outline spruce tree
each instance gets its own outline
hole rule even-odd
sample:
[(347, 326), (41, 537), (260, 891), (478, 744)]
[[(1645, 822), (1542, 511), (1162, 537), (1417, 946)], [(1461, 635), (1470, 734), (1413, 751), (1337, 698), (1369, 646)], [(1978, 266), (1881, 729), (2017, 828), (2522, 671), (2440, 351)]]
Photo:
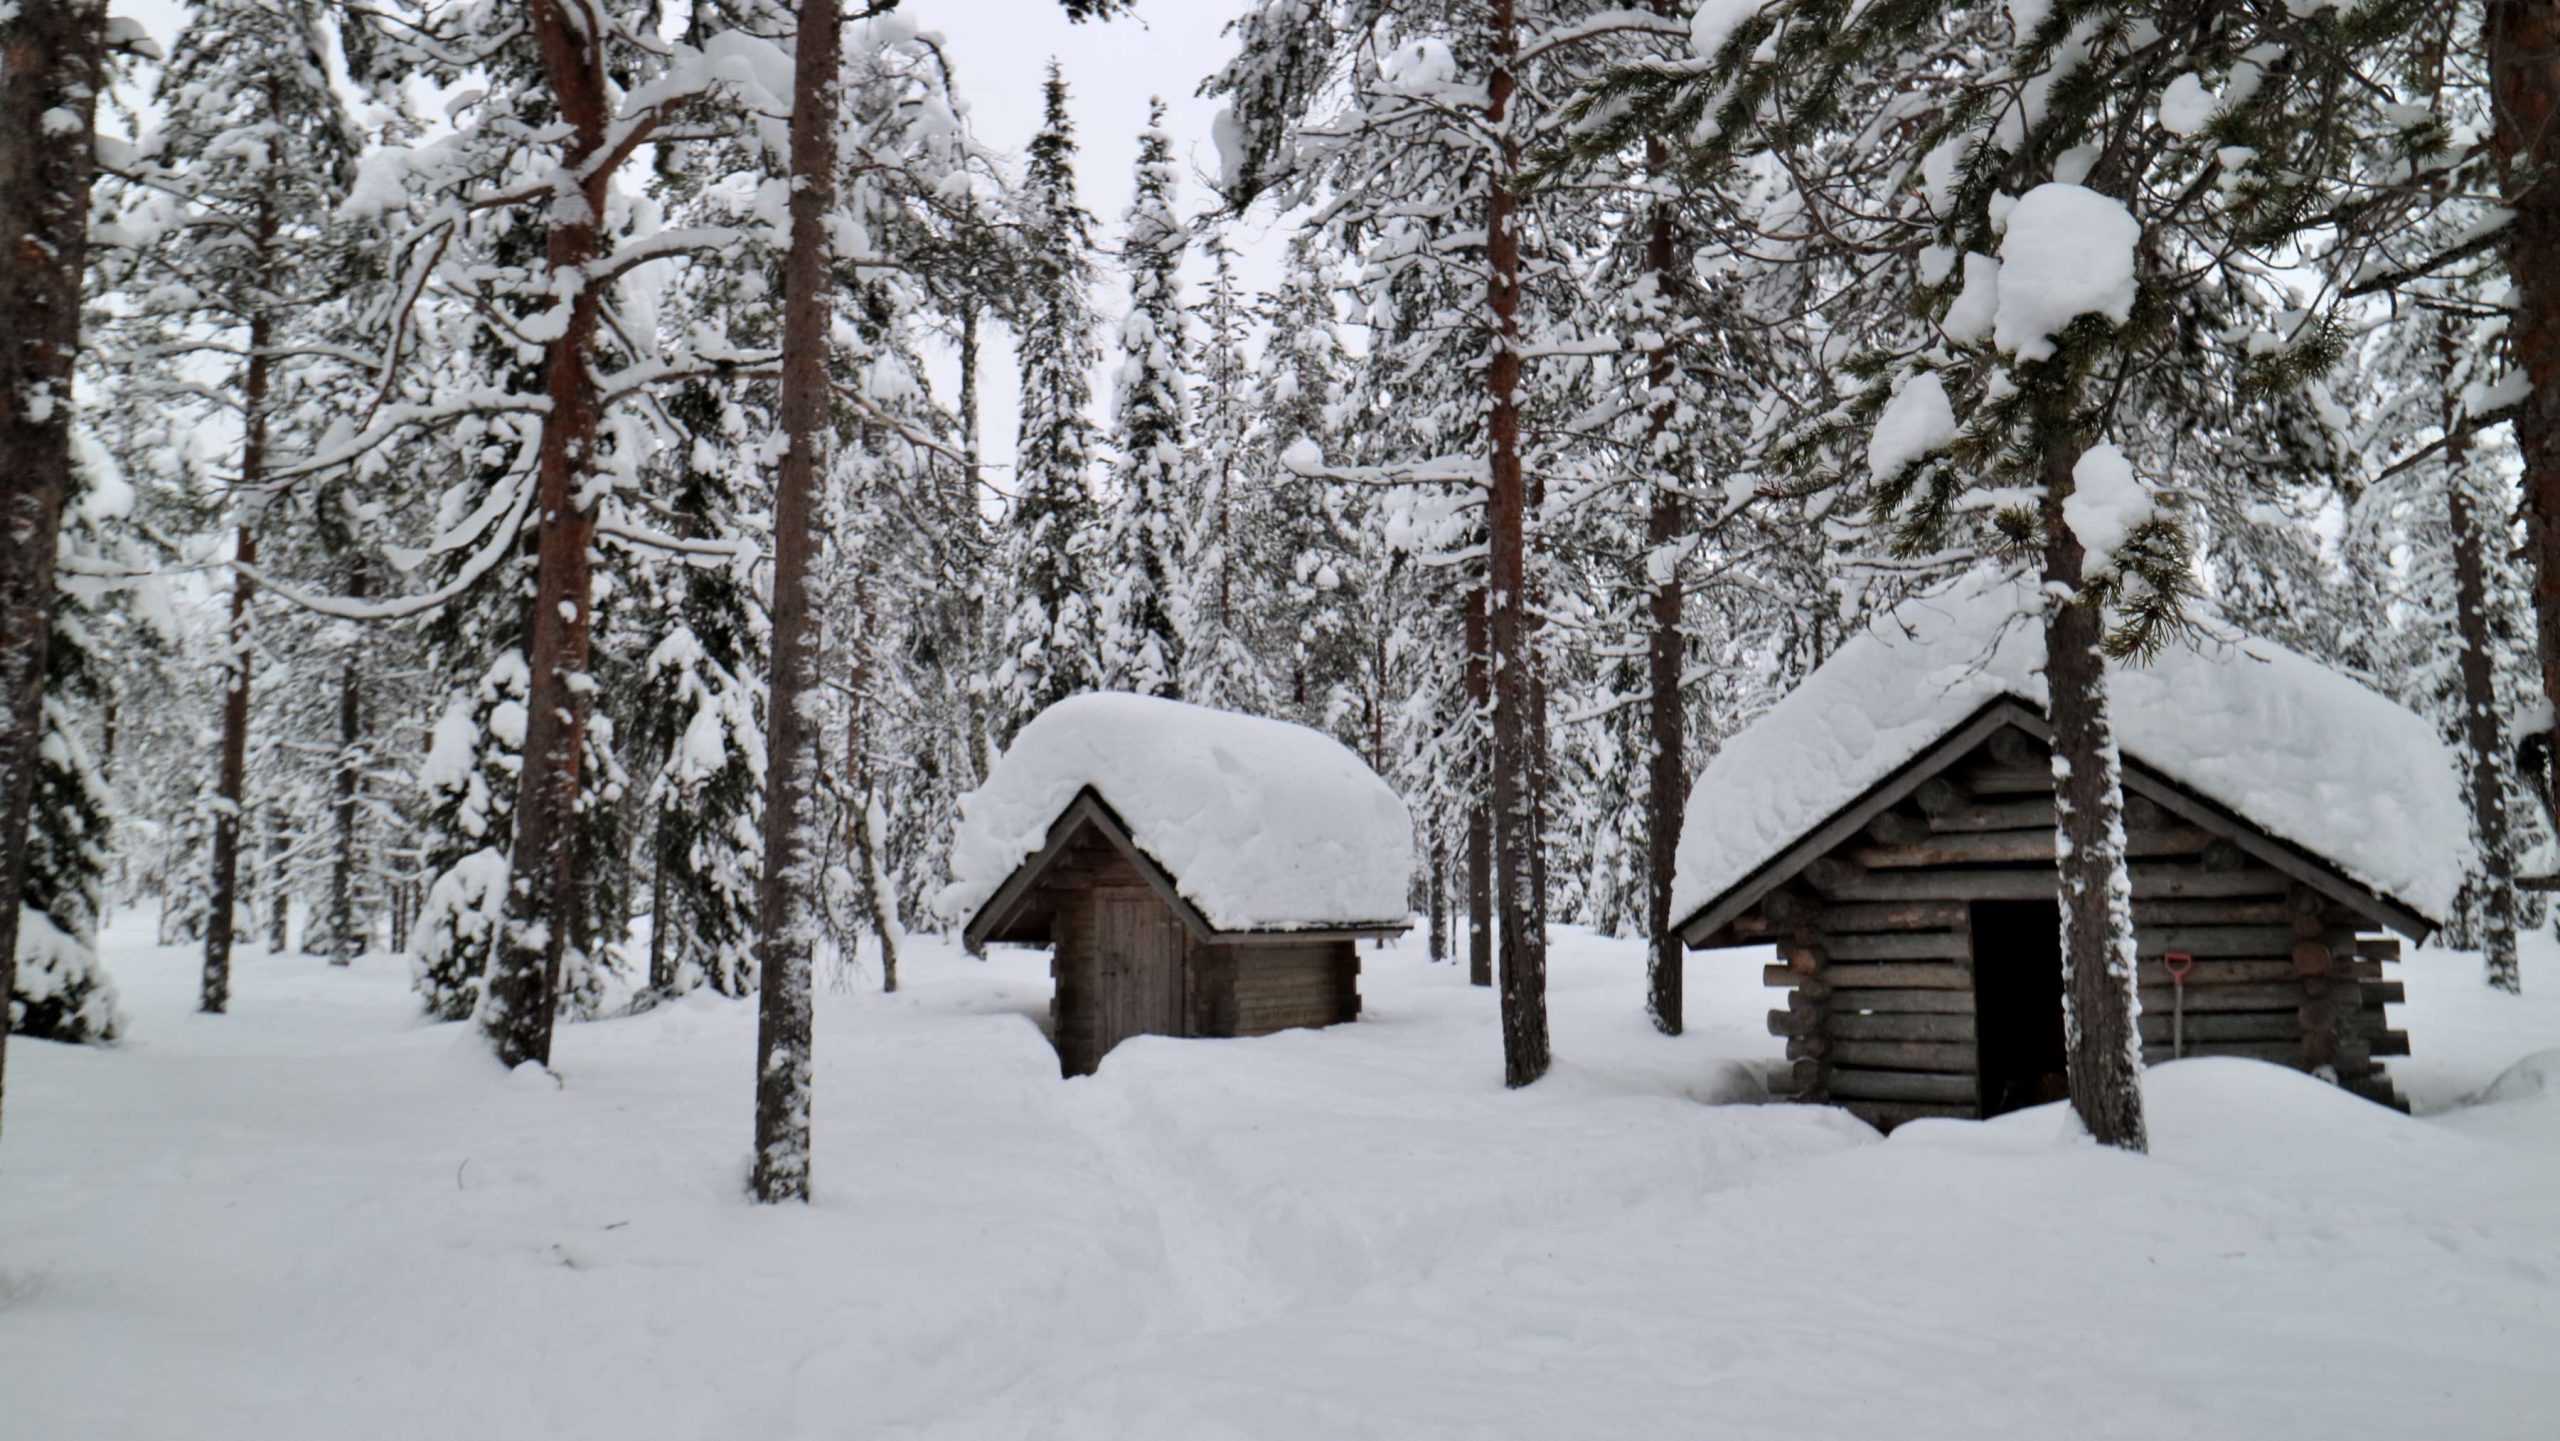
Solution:
[(1153, 695), (1177, 695), (1184, 666), (1190, 529), (1197, 511), (1192, 460), (1185, 441), (1187, 338), (1179, 285), (1188, 232), (1174, 212), (1176, 173), (1161, 99), (1151, 101), (1149, 125), (1140, 140), (1132, 202), (1124, 218), (1123, 261), (1130, 280), (1129, 306), (1119, 337), (1124, 359), (1119, 371), (1113, 445), (1118, 454), (1110, 518), (1102, 632), (1102, 682), (1106, 687)]
[(1091, 219), (1077, 204), (1073, 162), (1075, 148), (1063, 75), (1053, 60), (1044, 82), (1044, 122), (1032, 141), (1017, 210), (1026, 257), (1018, 326), (1021, 404), (1012, 498), (1004, 523), (999, 572), (1014, 577), (1016, 595), (1000, 623), (995, 726), (999, 742), (1057, 700), (1099, 685), (1099, 617), (1094, 579), (1099, 523), (1090, 477), (1094, 436), (1086, 411), (1097, 354), (1091, 305)]

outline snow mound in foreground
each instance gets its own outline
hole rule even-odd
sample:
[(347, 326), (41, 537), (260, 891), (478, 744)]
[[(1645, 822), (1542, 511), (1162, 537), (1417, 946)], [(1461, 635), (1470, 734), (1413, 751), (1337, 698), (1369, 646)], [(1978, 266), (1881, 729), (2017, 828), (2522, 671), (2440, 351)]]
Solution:
[[(2433, 918), (2449, 913), (2472, 853), (2455, 757), (2425, 720), (2353, 680), (2272, 642), (2216, 630), (2195, 646), (2174, 646), (2150, 663), (2109, 663), (2112, 713), (2122, 752), (2278, 836), (2326, 858), (2353, 878)], [(1673, 914), (1690, 917), (2001, 695), (2041, 709), (2047, 704), (2042, 625), (2032, 588), (1978, 571), (1887, 612), (1714, 755), (1690, 793), (1676, 861)]]
[(2507, 1068), (2477, 1097), (2476, 1104), (2489, 1104), (2560, 1096), (2560, 1050), (2545, 1050), (2528, 1055)]
[(1399, 797), (1352, 752), (1328, 736), (1295, 724), (1125, 693), (1095, 693), (1062, 700), (1025, 726), (980, 788), (964, 799), (952, 853), (952, 881), (935, 900), (940, 914), (957, 921), (974, 915), (1024, 860), (1041, 848), (1051, 825), (1082, 788), (1090, 785), (1128, 826), (1133, 841), (1171, 876), (1180, 892), (1220, 930), (1287, 929), (1393, 923), (1406, 914), (1406, 887), (1413, 867), (1411, 819)]

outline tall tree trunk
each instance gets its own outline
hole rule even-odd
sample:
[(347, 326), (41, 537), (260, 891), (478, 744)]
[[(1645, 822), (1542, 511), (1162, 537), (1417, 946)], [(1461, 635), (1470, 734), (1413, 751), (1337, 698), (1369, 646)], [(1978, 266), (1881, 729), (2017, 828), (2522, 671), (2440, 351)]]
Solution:
[(72, 375), (79, 344), (89, 201), (95, 169), (94, 116), (97, 97), (105, 87), (105, 6), (101, 0), (21, 0), (0, 19), (0, 239), (8, 262), (8, 283), (0, 288), (0, 705), (5, 705), (6, 735), (0, 735), (0, 1067), (5, 1067), (5, 1007), (15, 985), (17, 940), (26, 872), (30, 810), (43, 725), (43, 690), (54, 607), (56, 541), (70, 480)]
[[(227, 1011), (237, 912), (240, 908), (239, 867), (244, 810), (245, 775), (251, 662), (253, 581), (246, 568), (257, 562), (257, 536), (245, 518), (238, 527), (227, 631), (226, 683), (210, 846), (211, 871), (199, 1011), (218, 1015)], [(254, 325), (249, 373), (248, 440), (243, 453), (244, 482), (255, 475), (259, 462), (252, 458), (262, 447), (262, 399), (267, 374)]]
[[(2529, 379), (2530, 390), (2513, 424), (2523, 463), (2522, 481), (2536, 625), (2536, 650), (2546, 694), (2560, 698), (2560, 8), (2546, 0), (2487, 0), (2485, 22), (2496, 153), (2505, 205), (2514, 215), (2503, 231), (2510, 275), (2519, 295), (2511, 308), (2510, 335), (2515, 361)], [(2560, 763), (2547, 767), (2547, 779), (2560, 803)]]
[(2044, 458), (2045, 632), (2056, 782), (2058, 878), (2065, 991), (2065, 1026), (2069, 1088), (2074, 1109), (2094, 1139), (2137, 1152), (2147, 1149), (2137, 1024), (2137, 975), (2130, 878), (2124, 841), (2120, 751), (2112, 731), (2104, 653), (2105, 618), (2099, 606), (2077, 596), (2087, 563), (2084, 548), (2062, 518), (2082, 444), (2051, 443)]
[(2508, 812), (2507, 753), (2495, 678), (2496, 645), (2487, 597), (2486, 548), (2505, 539), (2491, 536), (2488, 521), (2474, 501), (2467, 445), (2458, 428), (2462, 419), (2451, 376), (2458, 361), (2458, 340), (2449, 320), (2441, 328), (2447, 432), (2445, 495), (2454, 566), (2456, 623), (2460, 644), (2461, 737), (2467, 771), (2473, 835), (2482, 862), (2478, 896), (2481, 944), (2490, 986), (2511, 993), (2520, 992), (2513, 851)]
[[(339, 760), (335, 779), (334, 836), (329, 895), (330, 964), (349, 966), (361, 948), (356, 913), (357, 834), (362, 768), (362, 694), (358, 647), (351, 645), (342, 660), (338, 702)], [(352, 566), (348, 586), (349, 596), (360, 599), (367, 595), (367, 571), (361, 563)]]
[[(598, 287), (580, 280), (565, 323), (544, 354), (543, 375), (548, 404), (537, 459), (535, 582), (529, 620), (527, 712), (504, 929), (491, 957), (479, 1020), (502, 1064), (549, 1064), (558, 990), (569, 935), (577, 917), (576, 831), (588, 694), (592, 609), (591, 561), (596, 498), (583, 493), (594, 470), (600, 404), (591, 363), (602, 303)], [(531, 27), (567, 134), (559, 172), (582, 183), (549, 211), (546, 262), (554, 277), (582, 277), (602, 254), (601, 225), (613, 167), (589, 164), (603, 151), (609, 117), (603, 55), (582, 14), (564, 9), (565, 0), (529, 0)]]
[(1447, 862), (1444, 843), (1435, 826), (1429, 850), (1426, 901), (1428, 916), (1428, 958), (1435, 965), (1448, 957)]
[[(1680, 537), (1684, 522), (1682, 498), (1671, 477), (1658, 473), (1661, 446), (1673, 418), (1674, 358), (1669, 344), (1670, 300), (1677, 283), (1674, 217), (1669, 199), (1657, 195), (1648, 224), (1646, 267), (1661, 312), (1654, 322), (1665, 337), (1649, 356), (1648, 384), (1652, 391), (1642, 462), (1650, 479), (1651, 502), (1647, 528), (1649, 563), (1658, 569), (1648, 603), (1649, 765), (1647, 803), (1648, 864), (1647, 929), (1650, 951), (1648, 1011), (1658, 1031), (1678, 1036), (1684, 1027), (1684, 962), (1681, 942), (1673, 933), (1672, 892), (1685, 800), (1685, 720), (1681, 691), (1686, 655), (1682, 624), (1683, 592), (1678, 568), (1660, 561)], [(1668, 149), (1658, 137), (1646, 141), (1647, 174), (1660, 178), (1668, 168)], [(1654, 0), (1657, 15), (1672, 14), (1671, 0)]]
[(1513, 0), (1492, 0), (1489, 37), (1491, 58), (1487, 119), (1498, 135), (1497, 162), (1490, 168), (1485, 212), (1491, 347), (1488, 369), (1490, 453), (1488, 611), (1493, 712), (1494, 862), (1506, 1085), (1520, 1087), (1540, 1079), (1551, 1063), (1545, 1002), (1545, 949), (1539, 881), (1538, 748), (1526, 567), (1526, 499), (1520, 450), (1520, 240), (1515, 221), (1518, 147), (1506, 112), (1517, 88), (1512, 66), (1517, 41)]
[(759, 1201), (807, 1200), (809, 1193), (813, 1017), (811, 896), (815, 855), (809, 817), (817, 769), (811, 678), (818, 635), (811, 614), (806, 576), (816, 542), (812, 522), (829, 412), (826, 360), (830, 283), (825, 225), (836, 198), (836, 120), (842, 24), (836, 0), (803, 0), (799, 5), (790, 145), (790, 245), (784, 268), (784, 323), (780, 418), (786, 446), (776, 488), (771, 619), (768, 788), (764, 820), (764, 869), (759, 892), (761, 973), (753, 1192)]
[(290, 846), (287, 826), (282, 811), (271, 808), (268, 812), (268, 841), (264, 883), (270, 911), (268, 948), (271, 953), (282, 954), (289, 950), (289, 918), (290, 888), (286, 881)]
[(1493, 916), (1491, 768), (1484, 730), (1491, 708), (1486, 589), (1479, 584), (1466, 593), (1463, 623), (1469, 766), (1465, 847), (1469, 974), (1471, 985), (1493, 986)]

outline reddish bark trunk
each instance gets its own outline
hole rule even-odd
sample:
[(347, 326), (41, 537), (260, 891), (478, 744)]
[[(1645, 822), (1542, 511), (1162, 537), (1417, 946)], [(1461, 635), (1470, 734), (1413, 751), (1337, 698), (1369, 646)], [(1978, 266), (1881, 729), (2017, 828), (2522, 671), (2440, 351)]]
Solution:
[(2451, 322), (2441, 326), (2447, 436), (2445, 493), (2454, 571), (2462, 732), (2473, 833), (2482, 864), (2479, 880), (2479, 939), (2490, 986), (2511, 993), (2520, 991), (2512, 843), (2508, 822), (2507, 753), (2495, 679), (2496, 644), (2490, 617), (2484, 549), (2493, 542), (2487, 517), (2480, 515), (2471, 497), (2467, 442), (2460, 432), (2459, 398), (2452, 383), (2460, 347)]
[[(30, 810), (42, 728), (43, 689), (55, 595), (55, 550), (63, 505), (69, 490), (72, 370), (78, 349), (90, 193), (95, 171), (94, 120), (96, 97), (104, 89), (105, 5), (98, 0), (20, 0), (0, 26), (0, 249), (7, 257), (9, 282), (0, 289), (0, 706), (5, 706), (6, 734), (0, 736), (0, 1067), (5, 1065), (7, 999), (14, 989)], [(56, 114), (74, 117), (75, 126), (60, 126)]]
[(1489, 631), (1493, 718), (1494, 866), (1506, 1085), (1521, 1087), (1540, 1079), (1551, 1063), (1545, 999), (1545, 950), (1535, 848), (1539, 845), (1537, 754), (1526, 566), (1526, 494), (1520, 451), (1519, 237), (1512, 180), (1518, 165), (1518, 144), (1509, 132), (1507, 109), (1517, 87), (1511, 67), (1517, 40), (1512, 0), (1494, 0), (1491, 9), (1488, 120), (1499, 133), (1498, 162), (1489, 170), (1486, 213), (1489, 312), (1493, 323), (1489, 366)]
[[(2105, 615), (2093, 602), (2047, 598), (2044, 624), (2056, 777), (2058, 872), (2066, 1009), (2067, 1068), (2072, 1104), (2092, 1136), (2102, 1143), (2140, 1152), (2147, 1147), (2141, 1087), (2130, 880), (2124, 846), (2120, 757), (2111, 727), (2103, 650)], [(2045, 581), (2049, 590), (2077, 593), (2087, 567), (2084, 547), (2062, 518), (2082, 446), (2075, 442), (2053, 444), (2044, 459)]]
[(801, 0), (797, 35), (791, 151), (790, 248), (785, 261), (781, 423), (787, 442), (776, 489), (767, 794), (764, 821), (764, 867), (759, 896), (761, 979), (753, 1191), (759, 1201), (807, 1200), (809, 1195), (812, 1021), (810, 896), (814, 858), (809, 814), (817, 769), (816, 733), (807, 709), (817, 636), (810, 614), (807, 573), (816, 542), (812, 523), (829, 411), (826, 359), (830, 288), (825, 220), (835, 203), (837, 81), (841, 50), (841, 20), (835, 0)]
[[(588, 690), (594, 497), (583, 493), (593, 472), (600, 406), (591, 364), (602, 299), (595, 286), (582, 283), (572, 297), (564, 326), (546, 350), (543, 370), (548, 409), (538, 453), (535, 589), (527, 624), (529, 684), (505, 930), (492, 954), (480, 1021), (501, 1061), (510, 1067), (529, 1061), (549, 1066), (557, 988), (576, 912), (576, 824)], [(600, 223), (613, 171), (606, 165), (584, 174), (603, 148), (609, 116), (603, 56), (586, 20), (563, 9), (562, 0), (529, 0), (531, 27), (567, 133), (560, 172), (581, 182), (548, 212), (547, 267), (554, 276), (582, 275), (601, 255)]]
[[(2508, 266), (2518, 293), (2509, 328), (2516, 363), (2530, 380), (2530, 391), (2513, 424), (2524, 467), (2522, 481), (2536, 625), (2536, 649), (2546, 694), (2560, 697), (2560, 8), (2546, 0), (2487, 0), (2485, 26), (2494, 122), (2493, 139), (2506, 205), (2514, 214), (2504, 233)], [(2547, 772), (2560, 800), (2560, 764)]]

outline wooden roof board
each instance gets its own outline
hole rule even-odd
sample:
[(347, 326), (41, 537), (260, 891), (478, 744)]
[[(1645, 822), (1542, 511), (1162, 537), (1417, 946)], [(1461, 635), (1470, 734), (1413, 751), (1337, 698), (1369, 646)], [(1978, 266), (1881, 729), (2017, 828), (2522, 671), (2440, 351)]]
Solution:
[[(1989, 701), (1939, 740), (1674, 928), (1682, 943), (1695, 950), (1811, 863), (1856, 835), (1871, 821), (2008, 726), (2017, 726), (2050, 747), (2052, 730), (2039, 708), (2011, 694)], [(2224, 837), (2277, 870), (2421, 944), (2434, 929), (2434, 923), (2408, 905), (2354, 880), (2310, 851), (2269, 833), (2129, 754), (2124, 756), (2124, 788)]]
[(1180, 892), (1171, 874), (1135, 842), (1127, 825), (1093, 786), (1083, 786), (1050, 826), (1041, 849), (1024, 860), (962, 929), (964, 944), (972, 954), (980, 954), (988, 939), (1008, 939), (1001, 934), (1014, 923), (1044, 876), (1088, 826), (1114, 846), (1198, 940), (1225, 945), (1368, 938), (1399, 934), (1411, 928), (1408, 920), (1298, 928), (1263, 928), (1220, 931)]

